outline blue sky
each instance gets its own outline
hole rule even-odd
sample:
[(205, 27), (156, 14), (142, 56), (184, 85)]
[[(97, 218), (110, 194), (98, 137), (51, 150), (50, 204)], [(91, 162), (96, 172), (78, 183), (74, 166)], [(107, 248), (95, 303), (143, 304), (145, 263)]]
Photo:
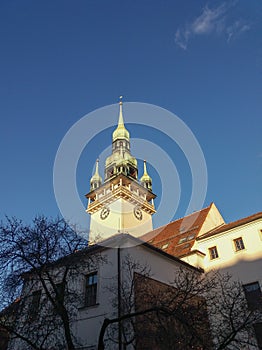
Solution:
[[(0, 149), (1, 154), (0, 217), (14, 215), (28, 221), (38, 213), (55, 216), (59, 213), (53, 190), (53, 163), (59, 145), (67, 130), (84, 115), (98, 108), (116, 103), (119, 95), (124, 95), (124, 101), (149, 103), (165, 108), (180, 117), (193, 132), (202, 148), (208, 168), (208, 190), (204, 206), (214, 201), (228, 222), (262, 210), (262, 187), (261, 183), (262, 163), (261, 129), (262, 93), (261, 85), (262, 71), (262, 3), (258, 1), (223, 1), (167, 0), (163, 1), (51, 0), (40, 1), (30, 0), (1, 0), (0, 5), (0, 106), (1, 126)], [(169, 141), (161, 136), (130, 126), (132, 137), (147, 137), (155, 142), (162, 142), (161, 147), (170, 152), (178, 170), (182, 187), (181, 201), (175, 217), (183, 217), (191, 193), (190, 172), (183, 157)], [(94, 162), (101, 151), (110, 144), (112, 128), (93, 139), (80, 159), (77, 175), (78, 192), (84, 203)], [(162, 191), (156, 165), (152, 165), (151, 170), (155, 194)]]

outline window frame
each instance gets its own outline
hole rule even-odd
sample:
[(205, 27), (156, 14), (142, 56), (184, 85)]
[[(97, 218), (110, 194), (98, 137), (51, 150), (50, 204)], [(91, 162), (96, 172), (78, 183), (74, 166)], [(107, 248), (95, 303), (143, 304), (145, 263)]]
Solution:
[(181, 238), (180, 238), (177, 244), (179, 244), (179, 245), (184, 243), (187, 242), (187, 237), (186, 236)]
[(189, 234), (185, 236), (180, 238), (177, 244), (179, 245), (185, 243), (189, 241), (191, 241), (195, 238), (196, 234), (194, 233), (190, 233), (192, 234)]
[[(234, 239), (233, 240), (234, 248), (235, 252), (238, 252), (246, 249), (245, 246), (242, 236), (238, 237)], [(238, 247), (238, 245), (240, 241), (240, 245)]]
[[(59, 302), (63, 304), (64, 302), (66, 286), (64, 282), (58, 282), (60, 283), (56, 283), (55, 286), (56, 289), (58, 294), (58, 298), (56, 294), (55, 296), (55, 301), (58, 302)], [(61, 299), (60, 297), (60, 292), (62, 295)]]
[[(209, 248), (208, 247), (209, 255), (210, 260), (214, 260), (219, 258), (219, 256), (217, 246), (213, 246)], [(213, 256), (212, 252), (215, 251), (215, 253)]]
[(32, 292), (31, 297), (31, 301), (28, 308), (28, 321), (31, 322), (32, 322), (37, 318), (38, 312), (40, 308), (40, 303), (42, 294), (42, 290), (40, 289)]
[(253, 325), (254, 329), (255, 336), (257, 341), (257, 346), (258, 344), (259, 348), (262, 348), (262, 322), (258, 322)]
[[(96, 271), (92, 271), (94, 272), (88, 273), (89, 274), (85, 275), (84, 301), (84, 307), (90, 307), (98, 305), (98, 272)], [(95, 277), (95, 282), (93, 281), (90, 285), (89, 283), (89, 279), (93, 277)]]
[(170, 242), (166, 243), (163, 245), (162, 245), (161, 249), (163, 249), (163, 250), (168, 248), (169, 247), (169, 243)]
[[(260, 308), (261, 308), (262, 302), (262, 294), (261, 287), (259, 281), (254, 281), (254, 282), (243, 284), (243, 288), (247, 303), (249, 309), (252, 310), (256, 310)], [(248, 288), (252, 287), (250, 288), (253, 288), (248, 291)], [(254, 286), (257, 286), (257, 288), (254, 288)]]

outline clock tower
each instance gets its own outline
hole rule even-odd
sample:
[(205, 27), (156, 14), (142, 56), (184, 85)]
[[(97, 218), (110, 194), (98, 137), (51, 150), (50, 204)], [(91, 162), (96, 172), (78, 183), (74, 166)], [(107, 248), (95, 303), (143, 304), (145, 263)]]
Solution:
[(98, 242), (120, 232), (123, 233), (128, 233), (136, 237), (142, 236), (143, 234), (152, 230), (152, 216), (156, 211), (154, 207), (154, 199), (156, 196), (152, 191), (152, 180), (147, 171), (146, 163), (144, 160), (144, 174), (138, 181), (138, 170), (136, 158), (131, 155), (130, 148), (130, 135), (124, 124), (123, 115), (123, 104), (121, 99), (119, 105), (119, 116), (118, 125), (112, 136), (112, 154), (106, 159), (105, 166), (105, 175), (104, 182), (99, 174), (98, 159), (96, 163), (95, 172), (90, 181), (90, 191), (86, 196), (88, 199), (87, 213), (91, 214), (89, 239), (90, 243)]

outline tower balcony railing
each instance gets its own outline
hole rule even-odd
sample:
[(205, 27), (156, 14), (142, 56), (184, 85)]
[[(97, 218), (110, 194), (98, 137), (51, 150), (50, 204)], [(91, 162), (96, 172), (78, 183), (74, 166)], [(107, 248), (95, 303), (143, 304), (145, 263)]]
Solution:
[(89, 196), (87, 212), (94, 212), (98, 210), (104, 206), (104, 205), (109, 204), (119, 198), (124, 198), (130, 202), (140, 206), (142, 209), (151, 214), (156, 212), (154, 205), (153, 197), (149, 202), (147, 199), (147, 191), (142, 189), (140, 185), (136, 185), (128, 183), (124, 183), (120, 177), (118, 183), (109, 183), (102, 186), (96, 190), (92, 201)]

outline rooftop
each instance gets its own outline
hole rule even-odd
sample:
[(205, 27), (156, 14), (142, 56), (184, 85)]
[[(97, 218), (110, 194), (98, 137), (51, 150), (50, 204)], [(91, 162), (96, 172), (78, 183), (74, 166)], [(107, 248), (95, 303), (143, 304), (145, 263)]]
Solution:
[(199, 240), (210, 237), (217, 234), (230, 230), (243, 225), (262, 218), (262, 212), (259, 212), (255, 214), (249, 216), (230, 223), (222, 225), (216, 228), (215, 228), (208, 232), (198, 237), (198, 241)]
[(179, 257), (184, 255), (190, 252), (195, 241), (208, 214), (212, 204), (211, 205), (199, 211), (193, 213), (154, 230), (142, 236), (141, 239), (158, 248), (163, 250), (167, 253), (171, 255)]

